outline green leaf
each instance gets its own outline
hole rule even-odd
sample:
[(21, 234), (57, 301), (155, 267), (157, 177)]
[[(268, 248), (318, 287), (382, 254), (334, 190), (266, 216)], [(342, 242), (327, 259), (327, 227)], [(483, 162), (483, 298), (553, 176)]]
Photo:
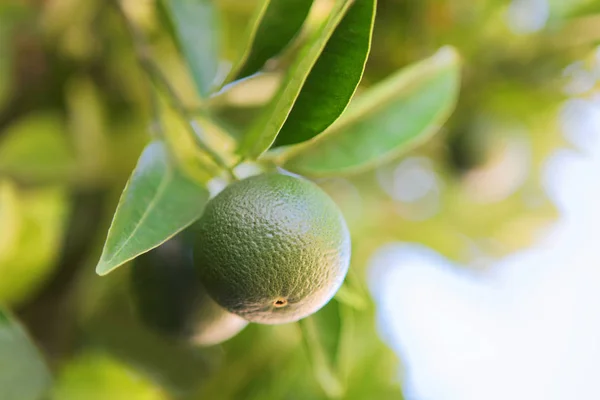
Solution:
[(249, 27), (247, 36), (248, 40), (245, 44), (243, 53), (231, 71), (228, 81), (240, 79), (251, 75), (260, 70), (269, 59), (275, 56), (285, 48), (299, 32), (309, 12), (314, 0), (263, 0), (259, 5)]
[(577, 18), (590, 16), (594, 16), (600, 13), (600, 4), (594, 0), (590, 0), (586, 1), (574, 2), (571, 4), (563, 6), (568, 10), (565, 13), (567, 18)]
[(65, 127), (63, 121), (57, 114), (44, 112), (40, 112), (28, 115), (18, 120), (6, 129), (0, 140), (0, 175), (6, 174), (29, 181), (46, 180), (63, 180), (69, 178), (76, 170), (76, 162), (69, 139), (65, 132)]
[(274, 146), (290, 145), (306, 141), (322, 132), (338, 119), (347, 107), (359, 84), (364, 70), (370, 49), (373, 26), (377, 0), (361, 0), (354, 3), (331, 37), (317, 62), (314, 66), (275, 141)]
[(347, 284), (343, 284), (335, 295), (335, 299), (341, 303), (345, 305), (349, 306), (358, 310), (362, 310), (366, 308), (366, 303), (365, 296), (360, 293), (356, 290), (352, 288)]
[(8, 400), (37, 400), (43, 398), (51, 384), (52, 378), (43, 358), (39, 351), (28, 336), (24, 329), (8, 311), (0, 306), (0, 398)]
[(171, 16), (171, 13), (167, 4), (165, 4), (165, 0), (161, 1), (155, 1), (155, 11), (157, 20), (157, 24), (163, 28), (168, 37), (172, 40), (177, 43), (178, 42), (176, 29), (175, 22)]
[(405, 68), (372, 88), (354, 101), (340, 120), (328, 130), (311, 141), (289, 149), (276, 156), (278, 163), (283, 163), (284, 167), (290, 171), (311, 176), (324, 176), (361, 171), (397, 156), (430, 138), (448, 118), (456, 104), (460, 83), (459, 55), (451, 48), (443, 48), (432, 57)]
[(341, 304), (357, 310), (364, 310), (368, 307), (369, 301), (369, 296), (362, 283), (363, 281), (354, 269), (350, 268), (343, 284), (335, 295), (335, 299)]
[(0, 303), (14, 305), (22, 303), (38, 291), (55, 270), (57, 259), (60, 255), (68, 211), (68, 192), (61, 187), (41, 187), (20, 190), (8, 181), (0, 181), (0, 253)]
[(341, 340), (344, 330), (340, 312), (341, 308), (337, 301), (332, 300), (317, 313), (300, 321), (299, 322), (303, 335), (304, 341), (314, 374), (316, 379), (329, 398), (339, 398), (344, 394), (345, 390), (338, 374), (338, 366)]
[[(176, 163), (182, 171), (190, 177), (199, 182), (206, 183), (216, 176), (220, 173), (219, 167), (211, 157), (202, 149), (198, 145), (197, 140), (214, 145), (214, 135), (207, 133), (199, 123), (190, 116), (184, 115), (169, 102), (164, 96), (158, 95), (157, 98), (160, 112), (157, 125), (162, 133), (162, 137), (166, 143)], [(220, 150), (224, 150), (223, 148), (216, 146)]]
[(18, 193), (15, 185), (10, 181), (4, 179), (0, 181), (0, 220), (3, 224), (0, 224), (0, 264), (12, 255), (18, 242), (18, 237), (21, 229), (23, 211), (21, 207)]
[(10, 97), (14, 95), (14, 91), (17, 87), (16, 72), (16, 68), (17, 50), (15, 33), (17, 28), (25, 21), (33, 15), (34, 6), (23, 2), (8, 1), (0, 2), (0, 109), (5, 107)]
[(212, 0), (165, 0), (166, 6), (169, 11), (179, 39), (180, 47), (191, 71), (199, 95), (204, 98), (208, 97), (215, 83), (219, 62), (219, 30), (217, 13)]
[(286, 78), (276, 94), (269, 104), (258, 117), (247, 132), (237, 152), (247, 158), (257, 158), (270, 147), (286, 120), (308, 77), (334, 32), (351, 6), (351, 2), (344, 0), (339, 0), (334, 4), (334, 9), (327, 20), (308, 42), (297, 57), (289, 70)]
[(190, 179), (171, 164), (167, 150), (162, 142), (156, 141), (149, 144), (142, 154), (124, 190), (109, 230), (108, 235), (96, 272), (100, 275), (105, 275), (126, 262), (166, 241), (200, 217), (209, 198), (208, 190)]
[(4, 107), (6, 102), (12, 93), (14, 83), (13, 76), (13, 65), (14, 61), (13, 57), (13, 47), (11, 41), (12, 37), (11, 36), (12, 30), (7, 23), (8, 18), (7, 18), (0, 12), (0, 107)]
[[(209, 363), (218, 348), (200, 348), (184, 341), (178, 341), (150, 330), (142, 321), (131, 306), (134, 302), (134, 294), (131, 289), (130, 282), (132, 269), (123, 268), (87, 288), (97, 291), (100, 283), (100, 291), (95, 294), (87, 315), (81, 324), (81, 340), (85, 347), (92, 346), (113, 357), (134, 370), (135, 375), (142, 379), (146, 378), (166, 391), (179, 394), (169, 398), (190, 398), (183, 395), (193, 392), (208, 379), (210, 370)], [(107, 395), (106, 399), (115, 398)]]
[(89, 351), (78, 355), (66, 363), (59, 374), (56, 385), (52, 390), (51, 400), (97, 400), (116, 399), (139, 400), (166, 400), (167, 396), (155, 385), (139, 373), (120, 361), (100, 351), (94, 352)]

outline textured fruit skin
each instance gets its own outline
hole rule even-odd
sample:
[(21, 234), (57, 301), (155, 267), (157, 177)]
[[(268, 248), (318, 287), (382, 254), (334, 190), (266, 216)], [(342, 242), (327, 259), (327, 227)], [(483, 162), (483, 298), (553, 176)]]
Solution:
[[(284, 174), (269, 173), (248, 178), (230, 185), (209, 202), (202, 217), (195, 225), (197, 236), (194, 256), (202, 280), (210, 295), (224, 308), (252, 322), (271, 324), (293, 322), (314, 313), (329, 301), (342, 284), (348, 269), (350, 258), (350, 238), (347, 226), (339, 208), (325, 192), (313, 183), (303, 178)], [(277, 300), (283, 301), (285, 305), (276, 305)]]
[(162, 334), (179, 339), (190, 341), (198, 345), (208, 346), (222, 342), (234, 336), (247, 325), (247, 321), (223, 309), (210, 297), (202, 285), (193, 264), (192, 249), (185, 241), (183, 237), (179, 235), (136, 259), (131, 271), (130, 280), (135, 308), (139, 317), (147, 327)]

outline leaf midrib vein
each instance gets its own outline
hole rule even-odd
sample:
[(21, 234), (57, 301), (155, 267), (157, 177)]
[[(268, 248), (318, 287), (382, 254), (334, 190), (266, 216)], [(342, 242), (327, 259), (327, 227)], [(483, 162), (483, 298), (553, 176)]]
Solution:
[(156, 194), (151, 201), (131, 233), (128, 236), (122, 243), (118, 249), (114, 252), (112, 257), (105, 263), (110, 264), (116, 259), (123, 249), (131, 240), (146, 220), (158, 202), (166, 188), (173, 174), (172, 170), (168, 168), (165, 174), (163, 179), (157, 189)]

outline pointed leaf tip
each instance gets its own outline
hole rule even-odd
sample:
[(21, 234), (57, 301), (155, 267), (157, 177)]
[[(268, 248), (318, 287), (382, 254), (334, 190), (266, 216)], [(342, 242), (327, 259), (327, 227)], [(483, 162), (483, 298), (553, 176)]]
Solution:
[(208, 190), (182, 173), (171, 161), (165, 145), (158, 140), (149, 144), (143, 152), (123, 192), (112, 221), (101, 257), (95, 272), (101, 276), (105, 275), (141, 254), (156, 247), (188, 226), (200, 217), (210, 196)]

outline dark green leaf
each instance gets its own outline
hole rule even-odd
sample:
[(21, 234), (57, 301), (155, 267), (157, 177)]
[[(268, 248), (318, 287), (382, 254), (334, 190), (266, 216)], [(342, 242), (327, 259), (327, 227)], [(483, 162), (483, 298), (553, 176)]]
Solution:
[(335, 31), (317, 62), (311, 71), (289, 115), (277, 136), (274, 145), (278, 146), (295, 144), (308, 140), (322, 132), (338, 119), (349, 103), (361, 79), (369, 53), (377, 0), (361, 0), (354, 3)]
[(217, 13), (212, 0), (165, 0), (178, 35), (180, 47), (191, 71), (199, 95), (204, 98), (208, 97), (214, 85), (217, 74), (219, 61), (219, 30)]
[(82, 326), (83, 341), (98, 348), (130, 366), (166, 390), (181, 395), (192, 391), (209, 378), (211, 357), (215, 356), (214, 349), (203, 349), (156, 333), (141, 322), (131, 306), (134, 302), (132, 290), (128, 282), (131, 271), (127, 269), (120, 269), (104, 279), (107, 283), (104, 292), (97, 297), (96, 306)]
[(314, 0), (264, 0), (258, 5), (256, 13), (249, 26), (248, 41), (245, 45), (243, 54), (231, 71), (229, 80), (240, 79), (251, 75), (260, 70), (269, 59), (275, 56), (283, 50), (299, 32), (309, 12)]
[(0, 307), (0, 398), (7, 400), (36, 400), (42, 398), (51, 385), (51, 375), (40, 352), (32, 342), (23, 328), (8, 311)]
[(273, 99), (254, 122), (245, 136), (239, 149), (239, 153), (246, 158), (257, 158), (271, 146), (293, 107), (308, 76), (321, 55), (326, 45), (351, 5), (348, 0), (338, 0), (329, 18), (308, 42), (302, 50), (289, 70), (286, 78)]
[(205, 205), (209, 198), (209, 191), (195, 182), (171, 165), (167, 150), (162, 142), (155, 141), (149, 144), (142, 154), (122, 195), (110, 228), (108, 235), (96, 272), (101, 275), (105, 275), (129, 260), (159, 245), (189, 225), (201, 216)]
[[(160, 1), (156, 1), (155, 6), (157, 22), (166, 32), (171, 40), (175, 41), (177, 46), (178, 44), (179, 46), (175, 24), (167, 5), (165, 4), (165, 0)], [(180, 46), (178, 50), (181, 50)]]
[(403, 69), (371, 89), (354, 101), (342, 118), (332, 127), (314, 140), (290, 149), (276, 156), (287, 170), (311, 176), (324, 176), (361, 171), (398, 155), (431, 137), (449, 117), (455, 105), (459, 89), (460, 73), (458, 56), (452, 48), (444, 48), (432, 57)]

